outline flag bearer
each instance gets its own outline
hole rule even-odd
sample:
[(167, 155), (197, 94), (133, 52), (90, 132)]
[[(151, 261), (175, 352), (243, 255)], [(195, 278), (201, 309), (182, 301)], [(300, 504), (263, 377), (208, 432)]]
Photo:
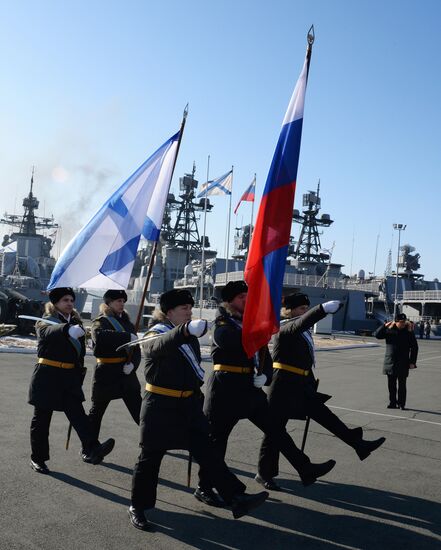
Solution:
[[(338, 301), (330, 301), (309, 309), (310, 303), (308, 296), (302, 293), (295, 293), (284, 297), (282, 314), (285, 318), (273, 341), (273, 362), (274, 374), (268, 393), (269, 411), (272, 424), (283, 430), (289, 419), (303, 419), (310, 417), (355, 450), (361, 461), (366, 458), (385, 441), (384, 437), (371, 441), (364, 440), (361, 426), (350, 430), (324, 403), (331, 397), (317, 392), (317, 384), (312, 370), (315, 364), (314, 345), (310, 330), (313, 325), (327, 315), (336, 313), (342, 304)], [(260, 452), (257, 480), (266, 487), (272, 486), (277, 487), (273, 479), (278, 473), (279, 452), (276, 443), (269, 435), (265, 435)]]
[(160, 311), (156, 312), (156, 321), (147, 334), (148, 340), (144, 343), (146, 388), (141, 411), (141, 453), (134, 469), (132, 485), (132, 504), (128, 511), (132, 526), (142, 530), (149, 530), (149, 524), (145, 513), (155, 506), (160, 465), (165, 452), (170, 449), (189, 449), (195, 459), (207, 472), (212, 484), (231, 507), (235, 518), (241, 517), (264, 502), (268, 495), (265, 491), (252, 496), (244, 493), (245, 487), (229, 470), (221, 456), (217, 454), (210, 440), (208, 422), (202, 411), (203, 396), (200, 390), (203, 380), (204, 372), (200, 364), (201, 358), (198, 339), (206, 332), (207, 324), (206, 320), (191, 320), (193, 298), (188, 291), (175, 289), (160, 295)]
[[(330, 460), (321, 464), (313, 464), (307, 456), (299, 450), (285, 429), (271, 424), (270, 420), (266, 395), (262, 387), (271, 381), (272, 369), (271, 355), (266, 351), (262, 372), (258, 368), (263, 356), (248, 359), (242, 344), (242, 318), (247, 297), (248, 288), (244, 280), (227, 283), (222, 292), (225, 307), (221, 307), (215, 322), (212, 346), (213, 371), (207, 383), (204, 411), (210, 423), (210, 431), (216, 447), (221, 456), (225, 455), (229, 435), (239, 420), (247, 418), (265, 433), (271, 436), (280, 450), (291, 464), (298, 472), (305, 487), (315, 482), (317, 478), (327, 474), (334, 466), (336, 461)], [(207, 472), (201, 467), (199, 486), (194, 494), (196, 498), (214, 506), (223, 505), (212, 488)], [(269, 484), (268, 489), (274, 488)]]
[(134, 421), (139, 425), (141, 402), (141, 393), (140, 384), (136, 374), (141, 358), (139, 346), (131, 348), (132, 352), (116, 351), (119, 346), (136, 339), (135, 328), (124, 308), (128, 297), (124, 290), (107, 290), (103, 297), (104, 301), (100, 306), (100, 315), (92, 322), (92, 338), (96, 362), (92, 390), (92, 406), (89, 412), (89, 418), (94, 436), (98, 439), (102, 418), (111, 400), (122, 399)]
[(63, 411), (76, 431), (82, 443), (82, 460), (96, 465), (113, 449), (114, 440), (110, 439), (101, 445), (91, 431), (82, 403), (85, 399), (82, 389), (82, 384), (84, 376), (85, 334), (79, 314), (74, 308), (75, 295), (72, 288), (56, 288), (51, 290), (43, 319), (47, 319), (57, 324), (49, 324), (42, 321), (37, 322), (36, 329), (38, 340), (38, 360), (32, 376), (29, 392), (29, 403), (34, 406), (34, 414), (32, 419), (30, 432), (32, 453), (30, 465), (36, 472), (46, 474), (50, 471), (45, 463), (49, 458), (49, 429), (53, 411)]

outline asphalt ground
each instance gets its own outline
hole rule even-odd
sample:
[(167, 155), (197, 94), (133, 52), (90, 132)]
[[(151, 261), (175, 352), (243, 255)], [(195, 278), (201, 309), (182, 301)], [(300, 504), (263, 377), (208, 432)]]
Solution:
[[(354, 451), (315, 423), (311, 422), (306, 451), (314, 462), (335, 458), (338, 464), (327, 477), (304, 489), (295, 471), (282, 458), (279, 479), (284, 492), (272, 492), (268, 501), (251, 515), (234, 521), (229, 510), (210, 508), (195, 500), (192, 494), (197, 478), (197, 466), (193, 466), (192, 489), (186, 488), (187, 452), (174, 450), (165, 457), (161, 468), (157, 507), (149, 516), (155, 531), (147, 533), (134, 529), (129, 523), (127, 512), (130, 496), (131, 473), (138, 454), (138, 430), (121, 401), (112, 402), (104, 418), (101, 438), (115, 437), (115, 449), (100, 466), (84, 465), (78, 454), (80, 443), (73, 432), (69, 451), (64, 450), (68, 422), (63, 413), (54, 413), (50, 435), (51, 449), (50, 476), (39, 475), (29, 468), (29, 426), (33, 409), (25, 402), (34, 360), (32, 355), (4, 353), (0, 355), (0, 450), (0, 488), (1, 494), (0, 549), (123, 549), (127, 550), (184, 548), (223, 549), (289, 548), (322, 549), (346, 548), (379, 549), (441, 549), (441, 341), (420, 341), (418, 368), (408, 379), (408, 411), (387, 409), (387, 380), (380, 372), (385, 347), (324, 351), (317, 354), (317, 373), (322, 391), (334, 396), (328, 404), (350, 427), (362, 426), (368, 439), (386, 436), (386, 444), (361, 463)], [(254, 493), (262, 489), (254, 480), (261, 434), (248, 420), (242, 420), (230, 436), (227, 462)], [(288, 426), (298, 446), (301, 442), (304, 422), (291, 421)], [(87, 356), (88, 374), (85, 381), (86, 411), (89, 407), (92, 358)]]

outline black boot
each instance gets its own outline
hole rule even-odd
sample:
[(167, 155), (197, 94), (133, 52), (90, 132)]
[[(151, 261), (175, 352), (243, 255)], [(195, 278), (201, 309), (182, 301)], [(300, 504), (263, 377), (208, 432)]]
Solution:
[(382, 445), (385, 441), (384, 436), (372, 441), (361, 440), (353, 446), (360, 460), (366, 459), (371, 453)]
[(195, 498), (207, 505), (215, 507), (224, 507), (225, 505), (224, 501), (220, 497), (212, 488), (205, 489), (198, 486), (194, 493)]
[(301, 472), (299, 472), (300, 477), (302, 482), (304, 486), (308, 486), (312, 484), (320, 477), (324, 476), (332, 470), (336, 464), (336, 460), (328, 460), (327, 462), (318, 464), (310, 463), (303, 467)]
[(138, 509), (130, 506), (128, 510), (128, 514), (130, 519), (131, 524), (136, 528), (145, 531), (151, 530), (151, 525), (148, 521), (145, 516), (144, 510)]
[(36, 461), (31, 459), (30, 464), (31, 468), (35, 471), (42, 474), (49, 474), (50, 472), (49, 468), (47, 466), (44, 461)]
[(269, 494), (267, 491), (264, 491), (259, 493), (251, 495), (244, 493), (238, 494), (233, 497), (231, 504), (234, 520), (248, 514), (252, 510), (256, 508), (262, 504), (268, 498)]
[(115, 441), (112, 437), (103, 443), (95, 445), (90, 452), (86, 452), (82, 450), (80, 453), (83, 461), (89, 463), (96, 465), (102, 462), (103, 458), (110, 453), (114, 449)]
[(273, 478), (266, 479), (264, 478), (258, 474), (257, 473), (254, 479), (260, 484), (266, 488), (266, 489), (274, 491), (280, 491), (280, 486), (275, 482)]

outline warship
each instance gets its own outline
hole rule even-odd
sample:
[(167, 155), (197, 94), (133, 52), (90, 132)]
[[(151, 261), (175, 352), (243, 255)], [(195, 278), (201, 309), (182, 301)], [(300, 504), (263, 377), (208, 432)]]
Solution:
[[(4, 235), (0, 251), (0, 323), (16, 323), (19, 332), (32, 332), (34, 324), (32, 321), (25, 321), (17, 317), (22, 314), (40, 316), (48, 299), (47, 286), (56, 261), (52, 254), (52, 250), (59, 225), (55, 221), (53, 216), (47, 217), (41, 217), (36, 215), (39, 205), (39, 201), (33, 192), (34, 174), (33, 169), (30, 184), (30, 190), (28, 194), (23, 200), (23, 215), (5, 213), (0, 222), (8, 228), (9, 232)], [(87, 292), (80, 288), (76, 293), (76, 308), (82, 312), (87, 296)]]
[[(283, 284), (283, 294), (299, 291), (308, 293), (313, 305), (329, 300), (340, 300), (344, 306), (332, 319), (332, 326), (316, 327), (318, 332), (341, 331), (369, 335), (382, 323), (392, 318), (394, 307), (405, 313), (413, 321), (427, 320), (431, 323), (433, 335), (440, 335), (441, 305), (441, 285), (437, 280), (425, 281), (423, 275), (416, 273), (420, 267), (418, 254), (411, 254), (416, 250), (410, 245), (402, 245), (397, 263), (398, 273), (391, 270), (391, 252), (384, 274), (365, 276), (364, 270), (360, 270), (357, 275), (347, 275), (342, 271), (343, 265), (332, 261), (333, 245), (329, 250), (321, 247), (321, 233), (334, 222), (329, 214), (321, 214), (320, 181), (316, 190), (305, 193), (302, 198), (302, 210), (293, 209), (293, 231), (298, 237), (291, 236)], [(196, 199), (197, 183), (194, 169), (179, 179), (179, 191), (177, 195), (170, 193), (168, 197), (157, 254), (154, 263), (145, 304), (148, 315), (158, 301), (160, 293), (173, 288), (184, 288), (191, 291), (195, 299), (196, 307), (205, 318), (212, 319), (223, 288), (228, 281), (243, 279), (246, 260), (252, 232), (251, 224), (235, 228), (233, 255), (227, 260), (210, 249), (209, 239), (201, 237), (198, 227), (198, 222), (204, 209), (204, 199)], [(129, 299), (127, 306), (135, 308), (140, 302), (147, 275), (151, 247), (147, 242), (139, 249), (128, 291)], [(207, 199), (207, 213), (212, 212), (213, 206)]]

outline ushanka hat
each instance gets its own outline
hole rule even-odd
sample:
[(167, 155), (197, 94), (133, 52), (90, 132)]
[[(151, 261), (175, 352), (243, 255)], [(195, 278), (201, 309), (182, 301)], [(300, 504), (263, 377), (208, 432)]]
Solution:
[(248, 287), (245, 281), (231, 281), (221, 290), (221, 296), (223, 301), (228, 302), (232, 301), (236, 296), (242, 293), (248, 293)]
[(180, 289), (173, 289), (162, 294), (160, 298), (160, 308), (165, 315), (169, 310), (174, 308), (180, 305), (184, 305), (189, 304), (194, 307), (194, 302), (193, 298), (191, 294), (188, 290)]
[(395, 321), (403, 321), (407, 320), (407, 316), (403, 313), (400, 313), (395, 316)]
[(306, 305), (309, 306), (310, 302), (308, 295), (304, 293), (294, 293), (283, 297), (282, 304), (286, 309), (294, 309), (300, 306)]
[(124, 299), (125, 302), (127, 302), (127, 295), (125, 291), (121, 289), (108, 289), (103, 296), (104, 301), (107, 305), (111, 302), (118, 299)]
[(61, 288), (56, 288), (52, 289), (49, 293), (49, 299), (52, 304), (56, 304), (62, 297), (66, 295), (70, 295), (75, 301), (75, 294), (72, 288), (70, 287), (59, 287)]

